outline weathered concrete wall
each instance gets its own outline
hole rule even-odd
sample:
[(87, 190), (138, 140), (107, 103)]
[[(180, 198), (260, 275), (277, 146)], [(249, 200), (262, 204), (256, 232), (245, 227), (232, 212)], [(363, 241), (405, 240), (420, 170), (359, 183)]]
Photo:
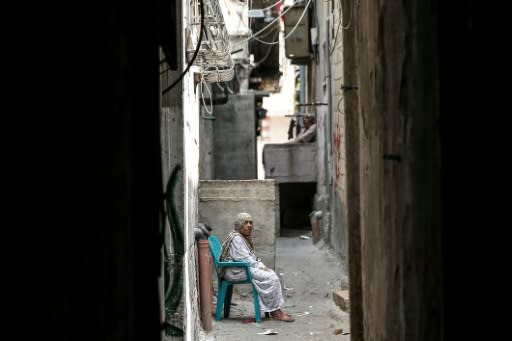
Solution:
[[(315, 209), (323, 211), (323, 217), (321, 221), (321, 237), (326, 241), (330, 241), (331, 219), (330, 207), (331, 199), (331, 180), (329, 173), (327, 156), (328, 152), (328, 140), (329, 136), (326, 129), (326, 122), (328, 119), (327, 107), (321, 107), (316, 109), (317, 117), (317, 169), (317, 192), (315, 198)], [(314, 82), (317, 87), (319, 82)]]
[[(166, 321), (175, 326), (184, 330), (185, 337), (167, 336), (163, 340), (198, 340), (200, 326), (199, 315), (196, 261), (196, 252), (194, 234), (194, 229), (197, 224), (197, 199), (199, 168), (198, 158), (199, 152), (199, 124), (198, 99), (194, 92), (193, 72), (190, 72), (170, 91), (161, 97), (161, 132), (162, 162), (164, 186), (168, 183), (171, 172), (177, 166), (181, 167), (173, 196), (178, 214), (179, 226), (170, 226), (166, 220), (166, 238), (170, 246), (170, 253), (173, 254), (176, 248), (171, 237), (171, 228), (182, 230), (185, 254), (182, 261), (176, 257), (170, 257), (174, 262), (171, 267), (181, 267), (183, 276), (182, 299), (175, 313)], [(184, 53), (177, 53), (179, 70), (172, 72), (167, 64), (161, 63), (160, 82), (162, 90), (176, 80), (186, 66), (182, 57)], [(184, 51), (184, 35), (186, 7), (186, 2), (181, 1), (175, 4), (178, 21), (177, 47), (179, 51)]]
[(222, 241), (234, 227), (234, 220), (239, 212), (249, 212), (254, 220), (253, 241), (257, 255), (262, 258), (263, 262), (271, 268), (275, 268), (276, 204), (277, 197), (275, 184), (274, 180), (253, 180), (231, 181), (215, 180), (213, 181), (200, 181), (199, 196), (199, 221), (210, 225), (213, 229), (212, 233), (216, 235)]
[[(343, 26), (343, 30), (339, 32), (342, 50), (341, 77), (343, 86), (336, 90), (336, 101), (340, 103), (337, 119), (343, 124), (344, 129), (337, 132), (340, 136), (338, 149), (345, 154), (343, 158), (345, 162), (345, 192), (339, 190), (344, 187), (336, 188), (338, 195), (345, 198), (346, 226), (344, 237), (345, 245), (342, 244), (342, 249), (345, 249), (347, 254), (346, 265), (349, 277), (351, 326), (352, 340), (364, 340), (363, 315), (361, 254), (360, 195), (360, 167), (359, 156), (360, 148), (358, 87), (358, 66), (356, 38), (356, 26), (354, 22), (355, 8), (353, 3), (339, 3), (338, 7), (342, 11), (338, 17)], [(338, 56), (339, 48), (334, 53)], [(343, 167), (342, 163), (339, 168)]]
[[(317, 108), (317, 116), (324, 121), (318, 127), (324, 127), (325, 132), (319, 132), (319, 140), (324, 139), (323, 146), (318, 148), (327, 155), (323, 158), (319, 158), (320, 165), (324, 161), (326, 169), (321, 171), (319, 167), (317, 208), (324, 212), (322, 223), (322, 238), (330, 243), (341, 257), (343, 272), (350, 272), (351, 317), (351, 333), (353, 340), (360, 340), (362, 336), (362, 303), (360, 286), (360, 238), (358, 238), (360, 226), (359, 221), (359, 155), (357, 90), (357, 65), (355, 60), (355, 45), (350, 37), (355, 35), (354, 3), (334, 2), (315, 2), (318, 15), (328, 20), (320, 23), (318, 30), (319, 43), (318, 50), (318, 61), (312, 69), (316, 100), (331, 104)], [(349, 268), (349, 261), (357, 265)], [(332, 97), (329, 102), (329, 85)]]
[(198, 104), (199, 98), (194, 95), (194, 83), (192, 77), (184, 78), (183, 112), (188, 114), (184, 117), (184, 124), (182, 128), (184, 131), (184, 171), (183, 175), (184, 189), (184, 219), (183, 223), (185, 230), (185, 240), (184, 275), (186, 285), (185, 296), (186, 313), (185, 318), (186, 336), (187, 340), (198, 340), (199, 336), (199, 319), (200, 315), (198, 302), (197, 269), (197, 255), (196, 244), (194, 236), (194, 229), (198, 223), (198, 206), (199, 176), (199, 122), (200, 116), (198, 110), (199, 106)]
[(216, 119), (213, 124), (214, 126), (214, 178), (218, 180), (245, 180), (257, 178), (257, 162), (256, 149), (255, 118), (254, 95), (250, 93), (242, 95), (230, 95), (227, 103), (222, 105), (216, 105), (214, 113)]
[[(172, 171), (177, 166), (183, 167), (183, 114), (181, 107), (181, 103), (176, 103), (177, 99), (175, 96), (168, 96), (165, 102), (171, 101), (176, 102), (171, 106), (165, 106), (161, 108), (161, 132), (162, 154), (163, 187), (162, 192), (165, 192), (168, 181)], [(184, 204), (183, 168), (179, 174), (177, 183), (173, 195), (179, 216), (180, 221), (183, 222)], [(184, 309), (184, 301), (183, 299), (177, 309), (177, 313), (172, 315), (172, 318), (166, 321), (182, 330), (184, 326), (183, 322), (185, 314)], [(173, 254), (175, 250), (174, 242), (171, 237), (171, 227), (167, 218), (165, 222), (166, 226), (165, 231), (165, 237), (168, 243), (170, 254)], [(164, 304), (165, 290), (162, 276), (160, 279), (162, 307), (162, 313), (164, 313)], [(168, 336), (165, 340), (181, 339), (181, 338)], [(179, 265), (175, 263), (170, 265), (174, 269)], [(166, 271), (163, 266), (162, 271)], [(183, 226), (178, 227), (183, 229)]]
[(263, 160), (265, 171), (265, 179), (273, 179), (278, 183), (292, 182), (296, 183), (303, 182), (316, 182), (317, 178), (317, 163), (316, 154), (317, 148), (316, 143), (302, 143), (298, 144), (266, 144), (263, 149)]
[[(342, 2), (318, 2), (314, 4), (320, 17), (327, 18), (328, 22), (321, 23), (318, 28), (319, 45), (318, 50), (318, 61), (312, 69), (312, 78), (316, 100), (329, 103), (329, 85), (331, 90), (330, 106), (317, 107), (318, 126), (324, 130), (318, 130), (319, 155), (319, 163), (317, 208), (324, 212), (321, 228), (322, 238), (335, 248), (341, 258), (343, 272), (350, 273), (351, 319), (351, 332), (353, 340), (362, 340), (362, 305), (360, 277), (360, 238), (357, 238), (359, 227), (359, 169), (358, 158), (359, 152), (357, 119), (358, 115), (358, 106), (354, 102), (354, 95), (358, 96), (355, 90), (347, 90), (347, 87), (356, 86), (356, 64), (348, 58), (355, 55), (354, 43), (347, 39), (347, 35), (354, 35), (355, 29), (353, 18), (354, 3), (349, 3), (342, 9)], [(349, 267), (349, 262), (353, 262), (356, 266)], [(330, 71), (327, 64), (331, 65)]]
[(364, 340), (442, 340), (441, 256), (440, 189), (439, 114), (438, 108), (439, 94), (437, 59), (437, 38), (435, 5), (432, 1), (394, 2), (390, 1), (380, 2), (366, 0), (361, 2), (354, 16), (357, 20), (358, 40), (360, 119), (361, 207), (361, 255)]
[(331, 100), (331, 154), (332, 159), (330, 167), (331, 175), (331, 221), (330, 240), (331, 244), (336, 250), (343, 260), (343, 268), (346, 269), (346, 261), (348, 257), (348, 249), (347, 245), (348, 241), (347, 225), (348, 201), (353, 199), (347, 197), (347, 154), (352, 152), (354, 146), (348, 145), (346, 140), (347, 130), (345, 122), (346, 111), (344, 107), (345, 93), (343, 89), (348, 84), (344, 76), (343, 54), (345, 50), (343, 44), (343, 32), (350, 28), (347, 22), (342, 22), (341, 2), (325, 3), (321, 9), (326, 16), (330, 15), (329, 27), (330, 31), (327, 38), (325, 32), (323, 35), (328, 43), (328, 48), (323, 49), (322, 57), (329, 60), (331, 64), (330, 82), (332, 99)]
[(199, 143), (200, 145), (199, 170), (199, 178), (202, 180), (212, 180), (214, 177), (214, 153), (215, 153), (213, 136), (214, 136), (213, 128), (213, 124), (214, 120), (208, 115), (204, 115), (200, 121)]
[(347, 135), (345, 120), (346, 120), (346, 111), (344, 107), (344, 102), (346, 94), (342, 87), (349, 85), (343, 75), (344, 70), (343, 59), (344, 48), (343, 43), (343, 33), (350, 28), (349, 24), (341, 21), (341, 2), (324, 3), (322, 9), (329, 18), (329, 25), (330, 31), (328, 41), (328, 49), (323, 49), (322, 58), (326, 58), (325, 63), (330, 62), (331, 66), (331, 73), (329, 77), (332, 97), (331, 102), (331, 123), (332, 127), (331, 134), (331, 150), (332, 155), (331, 174), (331, 228), (330, 232), (331, 236), (330, 240), (331, 244), (345, 261), (348, 255), (347, 240), (347, 201), (352, 199), (347, 197), (347, 158), (352, 155), (347, 155), (347, 151), (351, 146), (347, 145), (346, 135)]
[[(439, 155), (437, 59), (435, 7), (431, 1), (410, 3), (378, 2), (368, 0), (361, 3), (318, 2), (316, 6), (320, 17), (328, 18), (329, 27), (322, 21), (319, 28), (319, 61), (312, 70), (316, 101), (328, 100), (328, 84), (332, 86), (331, 113), (317, 109), (320, 127), (325, 127), (326, 172), (319, 169), (317, 205), (322, 195), (331, 195), (331, 201), (326, 205), (330, 215), (330, 224), (324, 221), (323, 233), (329, 233), (331, 243), (342, 256), (346, 255), (349, 266), (352, 340), (437, 340), (442, 338), (440, 322), (442, 318), (439, 194)], [(329, 141), (332, 141), (332, 163), (329, 159)], [(331, 73), (326, 68), (330, 59)], [(332, 123), (332, 137), (328, 129)], [(323, 138), (319, 130), (319, 141)]]

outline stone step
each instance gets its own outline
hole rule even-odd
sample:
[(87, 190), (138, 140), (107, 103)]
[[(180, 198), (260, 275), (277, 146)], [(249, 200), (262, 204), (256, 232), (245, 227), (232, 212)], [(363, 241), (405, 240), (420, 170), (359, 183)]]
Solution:
[(347, 290), (334, 290), (333, 293), (333, 299), (336, 305), (338, 306), (344, 311), (348, 313), (349, 311), (349, 291)]

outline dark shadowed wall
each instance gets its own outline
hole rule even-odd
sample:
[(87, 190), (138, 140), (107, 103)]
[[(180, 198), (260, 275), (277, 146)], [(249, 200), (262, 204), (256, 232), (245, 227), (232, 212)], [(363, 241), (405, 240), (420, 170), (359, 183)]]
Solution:
[(126, 3), (105, 1), (97, 5), (86, 3), (61, 7), (40, 4), (35, 7), (24, 4), (10, 14), (12, 35), (7, 43), (7, 122), (4, 127), (8, 130), (8, 181), (9, 209), (6, 242), (14, 249), (1, 257), (8, 262), (6, 281), (9, 299), (3, 303), (14, 323), (7, 323), (12, 329), (17, 340), (28, 336), (47, 337), (54, 340), (160, 340), (160, 317), (157, 282), (160, 271), (159, 209), (162, 202), (162, 182), (160, 156), (158, 78), (157, 1), (150, 1), (136, 7)]

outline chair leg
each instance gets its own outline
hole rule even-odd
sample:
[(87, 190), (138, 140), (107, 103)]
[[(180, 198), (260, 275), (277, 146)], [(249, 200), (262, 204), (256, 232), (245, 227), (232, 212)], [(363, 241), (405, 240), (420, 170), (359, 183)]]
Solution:
[(221, 280), (218, 291), (217, 304), (216, 311), (216, 315), (215, 317), (217, 321), (221, 320), (221, 316), (222, 308), (224, 304), (225, 300), (226, 291), (228, 283), (225, 281)]
[(260, 311), (259, 298), (256, 289), (253, 284), (252, 292), (253, 290), (253, 297), (255, 313), (255, 319), (257, 323), (261, 322), (261, 315)]
[(228, 285), (227, 287), (225, 299), (224, 304), (224, 318), (229, 318), (231, 305), (232, 295), (233, 289), (233, 285)]

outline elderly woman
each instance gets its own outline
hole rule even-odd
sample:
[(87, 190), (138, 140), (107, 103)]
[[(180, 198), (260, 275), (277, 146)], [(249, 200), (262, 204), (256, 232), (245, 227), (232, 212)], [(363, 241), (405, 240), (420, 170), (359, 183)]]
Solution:
[(314, 115), (310, 114), (306, 114), (303, 118), (303, 122), (304, 126), (303, 130), (293, 139), (287, 142), (287, 144), (294, 143), (304, 143), (315, 142), (316, 138), (316, 120)]
[[(253, 226), (253, 222), (251, 216), (247, 213), (239, 213), (235, 222), (235, 229), (228, 236), (222, 245), (221, 261), (245, 261), (249, 263), (253, 283), (257, 291), (261, 309), (270, 314), (271, 319), (289, 322), (293, 322), (294, 318), (290, 315), (281, 309), (284, 304), (280, 280), (274, 271), (266, 267), (260, 259), (256, 257), (251, 237)], [(246, 278), (245, 270), (241, 268), (227, 268), (223, 276), (228, 280), (242, 280)]]

